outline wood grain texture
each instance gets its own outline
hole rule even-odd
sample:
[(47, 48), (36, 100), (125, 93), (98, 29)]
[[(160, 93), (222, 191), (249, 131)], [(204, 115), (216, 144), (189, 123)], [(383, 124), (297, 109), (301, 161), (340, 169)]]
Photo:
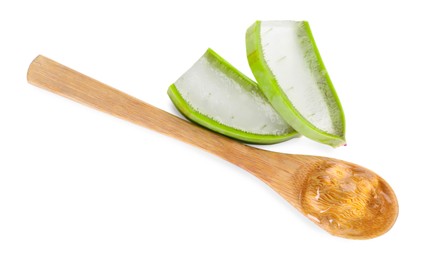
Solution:
[[(273, 154), (267, 151), (257, 149), (240, 143), (234, 140), (213, 132), (207, 130), (197, 125), (177, 117), (98, 81), (60, 64), (43, 56), (38, 56), (31, 64), (27, 74), (28, 82), (34, 85), (89, 106), (123, 119), (156, 131), (201, 148), (237, 165), (267, 182), (274, 182), (273, 178), (268, 177), (270, 174), (267, 169), (267, 165), (274, 165), (274, 161), (279, 162), (281, 159), (283, 163), (282, 171), (287, 174), (287, 170), (289, 164), (294, 165), (291, 170), (295, 169), (294, 160), (290, 160), (291, 156), (282, 154)], [(286, 178), (282, 181), (287, 181)]]
[[(30, 65), (27, 76), (28, 82), (39, 87), (123, 119), (159, 132), (203, 149), (220, 157), (238, 166), (251, 173), (266, 183), (296, 208), (325, 230), (334, 235), (357, 239), (363, 239), (375, 237), (384, 233), (392, 227), (396, 219), (398, 212), (397, 201), (393, 191), (388, 184), (374, 173), (360, 166), (334, 159), (314, 156), (283, 154), (259, 149), (242, 144), (234, 140), (210, 131), (168, 113), (71, 69), (43, 56), (38, 56)], [(387, 194), (376, 205), (381, 207), (382, 211), (373, 211), (370, 207), (374, 196), (378, 197), (376, 192)], [(364, 192), (363, 197), (352, 190), (346, 190), (359, 185), (369, 188), (359, 189)], [(358, 214), (350, 214), (346, 211), (350, 208), (354, 211), (358, 209)], [(352, 179), (349, 175), (353, 176), (362, 172), (365, 174)], [(356, 197), (360, 198), (357, 204), (352, 202)], [(374, 183), (378, 183), (372, 188), (366, 185)], [(347, 203), (349, 207), (338, 207)], [(343, 184), (351, 179), (353, 183)], [(374, 222), (378, 223), (375, 228), (372, 227)]]

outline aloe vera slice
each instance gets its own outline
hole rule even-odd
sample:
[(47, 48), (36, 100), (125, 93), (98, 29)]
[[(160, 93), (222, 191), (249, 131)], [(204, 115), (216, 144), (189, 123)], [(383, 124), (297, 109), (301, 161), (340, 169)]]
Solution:
[(249, 64), (262, 92), (268, 99), (276, 111), (296, 130), (303, 135), (316, 141), (330, 145), (334, 147), (345, 144), (345, 123), (343, 111), (340, 102), (321, 58), (307, 21), (257, 21), (247, 30), (246, 39), (247, 54)]
[(212, 50), (208, 49), (202, 57), (168, 89), (168, 95), (178, 110), (189, 119), (207, 128), (227, 136), (247, 142), (261, 144), (269, 144), (281, 142), (297, 136), (297, 132), (284, 121), (261, 93), (256, 83), (245, 76)]

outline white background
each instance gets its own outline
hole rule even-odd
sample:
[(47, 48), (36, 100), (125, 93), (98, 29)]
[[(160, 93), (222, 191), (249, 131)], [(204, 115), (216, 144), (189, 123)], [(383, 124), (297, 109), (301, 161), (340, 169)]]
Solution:
[[(1, 1), (0, 6), (0, 259), (298, 259), (343, 259), (396, 258), (405, 255), (420, 259), (420, 166), (420, 68), (420, 19), (416, 1), (221, 1), (75, 1)], [(357, 241), (333, 237), (319, 228), (295, 210), (273, 191), (251, 175), (205, 152), (167, 137), (91, 109), (27, 84), (26, 71), (31, 61), (40, 53), (172, 113), (177, 113), (166, 94), (167, 87), (185, 71), (210, 47), (246, 74), (251, 76), (245, 53), (245, 29), (256, 20), (308, 20), (325, 63), (342, 102), (346, 114), (348, 146), (335, 149), (301, 138), (264, 148), (280, 152), (321, 155), (343, 159), (363, 165), (377, 172), (392, 185), (400, 201), (400, 215), (395, 225), (387, 234), (371, 240)]]

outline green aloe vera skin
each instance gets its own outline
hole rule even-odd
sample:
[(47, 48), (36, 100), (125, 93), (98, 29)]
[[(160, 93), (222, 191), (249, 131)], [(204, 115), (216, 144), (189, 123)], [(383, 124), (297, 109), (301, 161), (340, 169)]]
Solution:
[(343, 110), (335, 90), (323, 63), (307, 21), (257, 21), (247, 30), (246, 42), (248, 62), (261, 90), (277, 112), (296, 130), (303, 135), (316, 141), (336, 147), (345, 144), (345, 123)]
[(204, 55), (168, 89), (168, 95), (178, 110), (186, 117), (196, 123), (221, 134), (246, 142), (260, 144), (271, 144), (285, 141), (297, 136), (299, 134), (281, 118), (261, 92), (256, 83), (244, 75), (212, 50), (208, 49)]

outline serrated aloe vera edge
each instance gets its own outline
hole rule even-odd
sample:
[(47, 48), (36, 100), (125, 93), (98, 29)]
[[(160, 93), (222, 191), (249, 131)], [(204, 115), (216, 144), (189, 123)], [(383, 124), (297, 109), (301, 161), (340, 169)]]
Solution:
[(332, 121), (337, 129), (335, 134), (324, 131), (317, 127), (306, 118), (299, 112), (283, 90), (270, 67), (265, 59), (261, 36), (261, 21), (257, 21), (247, 30), (246, 39), (247, 55), (249, 64), (261, 90), (278, 113), (297, 131), (307, 137), (316, 141), (336, 147), (345, 144), (345, 120), (343, 110), (336, 92), (324, 65), (316, 45), (308, 23), (304, 21), (300, 24), (306, 35), (305, 36), (311, 46), (309, 47), (315, 56), (317, 69), (320, 73), (319, 77), (323, 77), (325, 83), (324, 88), (320, 90), (327, 97), (332, 104), (328, 104), (328, 109), (334, 110), (335, 117)]
[[(248, 132), (222, 123), (199, 111), (180, 93), (176, 82), (170, 86), (167, 93), (177, 109), (186, 117), (190, 120), (204, 127), (232, 138), (250, 143), (263, 144), (272, 144), (288, 140), (299, 135), (297, 132), (287, 125), (288, 129), (286, 132), (278, 135), (272, 134), (261, 134)], [(202, 58), (204, 58), (210, 62), (212, 66), (212, 69), (217, 69), (226, 77), (238, 83), (244, 90), (249, 92), (252, 91), (257, 92), (263, 99), (267, 101), (258, 88), (255, 82), (244, 75), (211, 49), (208, 49)], [(234, 103), (237, 101), (233, 98), (230, 102)], [(201, 82), (197, 80), (196, 84), (201, 84)], [(196, 63), (192, 68), (197, 65)]]

